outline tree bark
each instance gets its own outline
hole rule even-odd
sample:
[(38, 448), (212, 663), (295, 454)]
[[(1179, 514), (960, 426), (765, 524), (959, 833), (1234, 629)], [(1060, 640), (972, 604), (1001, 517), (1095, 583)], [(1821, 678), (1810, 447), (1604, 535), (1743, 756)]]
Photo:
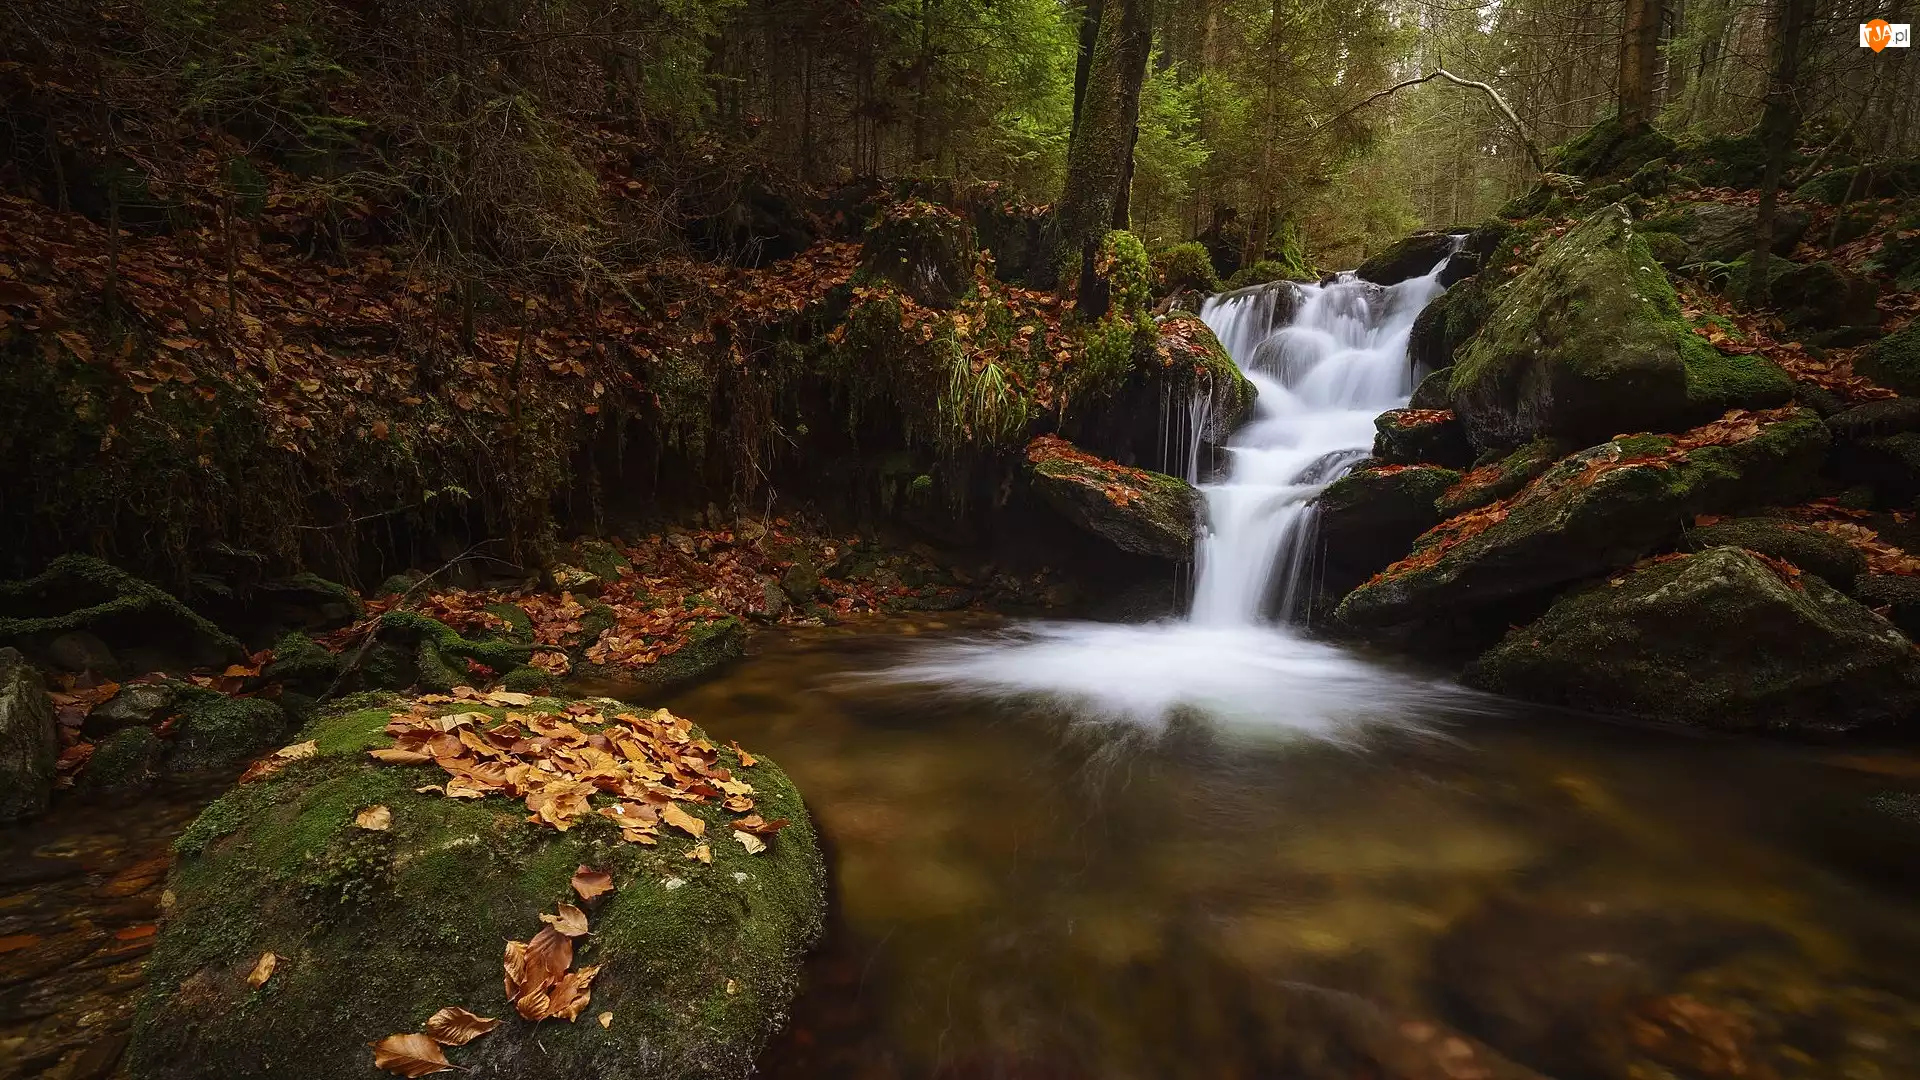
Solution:
[(1625, 24), (1620, 51), (1618, 89), (1619, 108), (1618, 115), (1623, 126), (1636, 125), (1650, 120), (1659, 54), (1658, 47), (1665, 6), (1664, 0), (1626, 0)]
[(1070, 138), (1077, 136), (1094, 54), (1097, 43), (1104, 4), (1102, 0), (1084, 0), (1081, 11), (1076, 60), (1074, 90), (1070, 130)]
[(1094, 256), (1102, 238), (1124, 206), (1124, 193), (1138, 118), (1139, 98), (1151, 36), (1152, 0), (1103, 0), (1077, 119), (1069, 146), (1066, 177), (1058, 217), (1060, 230), (1053, 258), (1063, 280), (1077, 278), (1080, 311), (1089, 318), (1105, 313), (1105, 298), (1093, 271)]
[(1786, 165), (1801, 119), (1799, 98), (1805, 31), (1813, 16), (1814, 0), (1777, 0), (1774, 13), (1775, 53), (1760, 130), (1766, 157), (1755, 224), (1754, 250), (1749, 259), (1746, 301), (1750, 308), (1764, 307), (1769, 297), (1769, 265), (1778, 197)]

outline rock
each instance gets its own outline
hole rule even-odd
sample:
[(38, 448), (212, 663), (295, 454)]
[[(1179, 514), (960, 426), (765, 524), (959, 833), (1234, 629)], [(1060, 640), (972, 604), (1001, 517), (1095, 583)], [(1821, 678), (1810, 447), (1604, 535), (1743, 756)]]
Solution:
[[(1476, 278), (1456, 284), (1428, 303), (1417, 316), (1409, 337), (1409, 355), (1416, 371), (1439, 371), (1454, 366), (1458, 350), (1479, 331), (1492, 310), (1487, 283)], [(1443, 397), (1440, 404), (1431, 407), (1448, 407)]]
[(1851, 594), (1863, 604), (1889, 620), (1911, 638), (1920, 638), (1920, 578), (1909, 575), (1887, 574), (1863, 574), (1856, 578)]
[(353, 591), (342, 585), (309, 572), (264, 582), (258, 589), (257, 601), (269, 608), (269, 620), (280, 628), (320, 633), (348, 625), (365, 613), (364, 605)]
[(298, 692), (317, 695), (325, 692), (339, 676), (344, 658), (331, 652), (301, 632), (289, 632), (272, 646), (272, 659), (261, 673), (266, 679)]
[(1541, 434), (1587, 444), (1627, 431), (1669, 430), (1705, 419), (1731, 407), (1763, 408), (1791, 399), (1792, 384), (1777, 367), (1755, 356), (1728, 357), (1689, 330), (1671, 286), (1636, 232), (1625, 208), (1615, 204), (1593, 215), (1552, 244), (1533, 266), (1508, 285), (1485, 326), (1459, 354), (1450, 384), (1451, 401), (1476, 449), (1512, 448)]
[(1838, 440), (1860, 440), (1920, 430), (1920, 397), (1902, 397), (1876, 400), (1845, 408), (1826, 417), (1827, 426)]
[(1908, 503), (1920, 497), (1920, 433), (1904, 432), (1888, 436), (1849, 440), (1835, 456), (1837, 469), (1849, 478), (1869, 484), (1879, 500), (1895, 504)]
[[(216, 666), (243, 661), (247, 654), (241, 644), (163, 590), (94, 557), (66, 554), (53, 560), (39, 575), (24, 580), (0, 583), (0, 642), (37, 646), (74, 632), (86, 632), (111, 645), (166, 640), (189, 666)], [(105, 659), (103, 654), (86, 659)]]
[(786, 614), (791, 608), (790, 600), (779, 584), (774, 578), (767, 576), (760, 580), (761, 596), (760, 602), (753, 611), (749, 612), (749, 617), (766, 622), (776, 622)]
[(585, 597), (598, 597), (604, 586), (603, 578), (583, 568), (564, 564), (551, 566), (547, 572), (553, 590), (573, 593)]
[(1781, 312), (1782, 321), (1790, 328), (1822, 332), (1816, 343), (1831, 346), (1857, 344), (1878, 335), (1879, 315), (1877, 305), (1879, 286), (1867, 278), (1841, 270), (1828, 261), (1807, 264), (1784, 262), (1775, 273), (1770, 272), (1770, 303)]
[(171, 769), (181, 772), (228, 769), (283, 744), (287, 733), (286, 714), (274, 703), (263, 699), (233, 697), (185, 684), (172, 684), (176, 688), (178, 714), (169, 761)]
[[(1711, 262), (1732, 263), (1753, 253), (1757, 207), (1703, 201), (1676, 204), (1670, 211), (1640, 223), (1640, 230), (1651, 244), (1653, 234), (1669, 234), (1680, 240), (1688, 253), (1688, 262)], [(1776, 209), (1771, 253), (1785, 258), (1791, 254), (1811, 224), (1811, 216), (1787, 206)]]
[(1631, 176), (1651, 160), (1673, 156), (1676, 146), (1673, 140), (1645, 123), (1623, 126), (1617, 117), (1607, 117), (1549, 155), (1549, 167), (1552, 171), (1596, 180)]
[(53, 706), (38, 672), (13, 648), (0, 648), (0, 824), (24, 820), (44, 813), (50, 801), (59, 746)]
[[(1188, 462), (1168, 459), (1170, 454), (1184, 455), (1193, 440), (1224, 445), (1231, 433), (1250, 415), (1257, 392), (1200, 317), (1179, 311), (1158, 320), (1148, 346), (1136, 346), (1117, 373), (1082, 388), (1070, 404), (1061, 429), (1062, 435), (1095, 454), (1128, 465), (1184, 474)], [(1169, 420), (1184, 429), (1192, 417), (1199, 419), (1199, 431), (1179, 430), (1167, 438)], [(1188, 406), (1203, 401), (1197, 411)]]
[(1683, 546), (1687, 550), (1697, 552), (1724, 546), (1736, 547), (1783, 560), (1808, 573), (1817, 575), (1833, 588), (1843, 592), (1851, 592), (1856, 579), (1867, 570), (1865, 557), (1853, 545), (1833, 534), (1790, 519), (1767, 517), (1735, 518), (1696, 528), (1687, 533)]
[(1814, 201), (1837, 206), (1860, 200), (1920, 195), (1920, 159), (1905, 159), (1834, 169), (1812, 178), (1799, 186), (1794, 192), (1794, 197), (1804, 201)]
[(1748, 506), (1795, 503), (1813, 487), (1830, 436), (1813, 414), (1790, 408), (1716, 423), (1679, 437), (1640, 435), (1613, 440), (1563, 459), (1510, 500), (1447, 521), (1419, 539), (1412, 554), (1345, 598), (1335, 619), (1363, 634), (1425, 628), (1433, 631), (1484, 612), (1497, 616), (1499, 606), (1627, 565), (1677, 538), (1680, 522), (1700, 513), (1728, 513)]
[(913, 200), (889, 205), (867, 233), (862, 245), (860, 273), (867, 278), (887, 281), (922, 304), (939, 309), (949, 309), (974, 288), (974, 269), (979, 259), (974, 230), (967, 219), (943, 207), (925, 201)]
[(527, 663), (533, 651), (530, 644), (509, 639), (469, 639), (445, 624), (414, 612), (394, 611), (381, 616), (379, 634), (383, 641), (411, 647), (414, 652), (415, 678), (420, 688), (444, 692), (454, 686), (470, 682), (469, 661), (499, 673)]
[(1266, 1051), (1256, 1068), (1245, 1070), (1243, 1074), (1299, 1080), (1344, 1080), (1360, 1076), (1375, 1080), (1546, 1080), (1540, 1075), (1470, 1035), (1428, 1016), (1397, 1012), (1354, 994), (1299, 982), (1275, 980), (1259, 988), (1258, 1020), (1245, 1026), (1252, 1041)]
[(1393, 244), (1365, 260), (1355, 272), (1360, 279), (1384, 286), (1427, 275), (1454, 251), (1455, 241), (1452, 235), (1441, 232), (1427, 231), (1415, 233)]
[(144, 790), (156, 783), (165, 769), (166, 746), (151, 729), (144, 727), (129, 727), (116, 732), (97, 744), (79, 777), (77, 789), (87, 795), (123, 795)]
[(1473, 454), (1460, 423), (1450, 410), (1397, 409), (1383, 413), (1375, 420), (1376, 436), (1372, 451), (1373, 457), (1388, 464), (1434, 464), (1451, 467), (1463, 467), (1472, 461)]
[(1122, 551), (1174, 561), (1191, 559), (1195, 522), (1200, 505), (1198, 492), (1179, 478), (1120, 465), (1086, 453), (1064, 439), (1042, 435), (1027, 446), (1028, 473), (1039, 496), (1063, 517)]
[(1440, 514), (1445, 518), (1500, 501), (1518, 493), (1567, 454), (1570, 448), (1551, 439), (1542, 438), (1531, 441), (1500, 460), (1471, 470), (1441, 496), (1437, 503)]
[(1682, 239), (1671, 233), (1649, 231), (1643, 234), (1643, 238), (1656, 261), (1671, 274), (1678, 274), (1698, 261), (1692, 248)]
[(1920, 322), (1916, 322), (1867, 346), (1856, 358), (1854, 366), (1857, 373), (1903, 395), (1920, 396)]
[(1443, 369), (1429, 372), (1417, 385), (1410, 399), (1408, 408), (1416, 410), (1448, 410), (1448, 384), (1451, 377), (1449, 372)]
[(124, 683), (113, 697), (91, 709), (83, 723), (83, 732), (92, 737), (99, 737), (132, 727), (150, 728), (162, 722), (171, 714), (176, 698), (176, 685), (168, 682)]
[[(593, 814), (564, 832), (530, 821), (522, 801), (497, 795), (458, 800), (415, 789), (447, 780), (439, 766), (388, 766), (368, 759), (367, 750), (393, 744), (382, 728), (408, 702), (390, 698), (322, 714), (295, 739), (317, 741), (320, 753), (269, 778), (235, 788), (211, 805), (177, 842), (178, 861), (167, 884), (175, 899), (148, 962), (148, 995), (135, 1026), (128, 1072), (152, 1080), (273, 1075), (360, 1077), (371, 1074), (369, 1043), (394, 1031), (415, 1029), (441, 1007), (458, 1005), (502, 1021), (500, 1029), (448, 1055), (482, 1074), (538, 1079), (673, 1075), (680, 1062), (707, 1076), (745, 1076), (800, 988), (803, 959), (824, 925), (826, 867), (805, 805), (787, 777), (767, 758), (733, 773), (752, 785), (755, 813), (792, 822), (751, 855), (726, 826), (738, 817), (713, 801), (676, 804), (704, 826), (711, 864), (689, 858), (695, 841), (672, 828), (662, 829), (657, 847), (624, 842), (609, 820)], [(502, 942), (530, 940), (560, 901), (585, 907), (592, 933), (575, 941), (574, 967), (599, 966), (588, 1008), (576, 1023), (523, 1021), (503, 993)], [(568, 884), (580, 865), (608, 872), (613, 892), (583, 905)], [(255, 991), (245, 978), (260, 956), (270, 950), (283, 957), (269, 983)], [(391, 827), (378, 833), (354, 827), (358, 811), (376, 805), (389, 808)], [(482, 712), (501, 719), (507, 710), (463, 702), (436, 707), (435, 713)], [(601, 716), (631, 710), (619, 701), (585, 702)], [(533, 707), (556, 714), (570, 703), (543, 699)], [(569, 723), (594, 730), (597, 722), (570, 716)]]
[(820, 580), (818, 572), (809, 556), (802, 550), (794, 555), (791, 565), (783, 572), (780, 582), (781, 589), (796, 602), (804, 603), (816, 598), (820, 589)]
[(1861, 792), (1848, 788), (1821, 793), (1808, 805), (1798, 808), (1794, 821), (1806, 835), (1803, 846), (1812, 856), (1855, 877), (1893, 889), (1895, 896), (1911, 895), (1912, 888), (1920, 884), (1920, 792), (1895, 789)]
[(51, 664), (66, 671), (77, 673), (92, 673), (111, 676), (120, 673), (120, 662), (111, 647), (97, 636), (85, 631), (69, 631), (52, 639), (45, 648), (46, 657)]
[(747, 636), (745, 624), (738, 618), (730, 616), (692, 626), (687, 632), (688, 640), (681, 648), (651, 664), (622, 670), (623, 678), (640, 686), (660, 692), (689, 685), (709, 676), (725, 665), (744, 656)]
[(1920, 658), (1904, 634), (1811, 574), (1790, 578), (1742, 548), (1721, 547), (1649, 565), (1560, 600), (1538, 622), (1512, 630), (1504, 642), (1467, 668), (1468, 684), (1534, 701), (1732, 731), (1839, 732), (1905, 722), (1920, 709)]
[(1436, 466), (1388, 466), (1355, 469), (1326, 487), (1314, 500), (1322, 590), (1336, 600), (1378, 571), (1405, 555), (1416, 538), (1442, 520), (1434, 501), (1460, 479), (1459, 472)]

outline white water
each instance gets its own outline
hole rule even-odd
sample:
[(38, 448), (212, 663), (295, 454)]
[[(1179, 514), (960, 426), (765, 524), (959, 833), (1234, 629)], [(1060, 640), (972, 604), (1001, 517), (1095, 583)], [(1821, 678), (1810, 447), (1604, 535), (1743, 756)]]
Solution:
[[(1189, 617), (1144, 624), (1057, 622), (1027, 624), (993, 637), (934, 643), (878, 678), (994, 697), (1047, 699), (1097, 717), (1159, 728), (1178, 713), (1196, 713), (1238, 729), (1342, 740), (1371, 722), (1415, 726), (1412, 716), (1443, 704), (1458, 708), (1472, 700), (1456, 687), (1384, 669), (1342, 648), (1307, 638), (1290, 622), (1310, 595), (1315, 495), (1369, 453), (1378, 413), (1405, 405), (1413, 387), (1407, 345), (1414, 318), (1442, 289), (1437, 280), (1444, 262), (1425, 277), (1382, 288), (1344, 274), (1330, 285), (1278, 286), (1236, 292), (1209, 299), (1202, 316), (1259, 392), (1254, 416), (1230, 441), (1221, 478), (1201, 485), (1207, 511), (1196, 550), (1197, 578)], [(1273, 326), (1280, 289), (1299, 289), (1291, 321)]]

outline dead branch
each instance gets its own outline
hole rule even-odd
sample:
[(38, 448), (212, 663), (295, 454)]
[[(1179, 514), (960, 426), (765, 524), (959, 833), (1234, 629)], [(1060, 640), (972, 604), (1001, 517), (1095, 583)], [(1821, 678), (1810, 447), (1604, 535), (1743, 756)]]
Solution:
[(1542, 156), (1512, 108), (1494, 88), (1484, 82), (1462, 78), (1442, 68), (1437, 68), (1428, 74), (1401, 82), (1377, 92), (1319, 125), (1315, 129), (1324, 127), (1402, 89), (1425, 83), (1437, 78), (1465, 87), (1482, 91), (1510, 125), (1515, 136), (1521, 143), (1536, 171), (1546, 172)]

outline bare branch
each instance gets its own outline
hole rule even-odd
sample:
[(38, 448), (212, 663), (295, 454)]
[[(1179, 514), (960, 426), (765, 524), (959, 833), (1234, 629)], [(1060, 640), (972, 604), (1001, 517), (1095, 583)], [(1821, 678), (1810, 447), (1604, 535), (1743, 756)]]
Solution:
[(1546, 172), (1542, 156), (1513, 109), (1493, 87), (1484, 82), (1462, 78), (1442, 68), (1437, 68), (1428, 74), (1401, 82), (1377, 92), (1353, 106), (1316, 126), (1316, 131), (1402, 89), (1425, 83), (1437, 78), (1465, 87), (1481, 90), (1508, 122), (1516, 138), (1520, 141), (1536, 171)]

